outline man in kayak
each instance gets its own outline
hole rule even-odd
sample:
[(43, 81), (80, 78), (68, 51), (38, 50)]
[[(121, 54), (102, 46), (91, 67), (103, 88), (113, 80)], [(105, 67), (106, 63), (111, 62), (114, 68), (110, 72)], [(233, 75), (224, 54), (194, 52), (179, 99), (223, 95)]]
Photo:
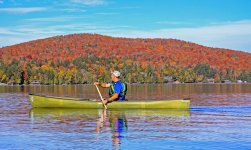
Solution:
[(110, 88), (109, 91), (109, 96), (111, 96), (107, 99), (103, 100), (103, 102), (106, 106), (106, 104), (111, 102), (114, 101), (119, 101), (117, 100), (121, 101), (126, 100), (125, 98), (127, 90), (127, 85), (124, 83), (120, 81), (120, 72), (118, 71), (113, 71), (111, 75), (112, 82), (108, 83), (95, 82), (94, 84), (96, 85), (100, 85), (102, 87), (106, 88)]

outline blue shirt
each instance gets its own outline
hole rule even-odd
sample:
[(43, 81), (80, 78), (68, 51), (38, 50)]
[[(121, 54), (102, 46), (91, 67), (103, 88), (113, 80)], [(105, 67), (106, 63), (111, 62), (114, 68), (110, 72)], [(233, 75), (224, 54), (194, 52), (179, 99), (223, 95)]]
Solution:
[[(114, 101), (119, 100), (125, 100), (125, 96), (123, 94), (122, 96), (123, 89), (123, 85), (121, 81), (120, 80), (114, 83), (114, 92), (118, 94), (119, 94), (117, 99)], [(112, 83), (110, 83), (111, 85), (112, 87)]]

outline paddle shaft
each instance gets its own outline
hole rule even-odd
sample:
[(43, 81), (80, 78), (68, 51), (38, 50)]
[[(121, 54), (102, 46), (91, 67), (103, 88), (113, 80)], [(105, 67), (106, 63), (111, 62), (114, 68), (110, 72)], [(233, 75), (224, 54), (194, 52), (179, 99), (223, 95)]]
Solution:
[[(101, 101), (103, 101), (103, 98), (101, 94), (97, 85), (95, 84), (97, 90), (99, 94)], [(104, 103), (103, 105), (105, 108), (106, 110), (107, 108), (107, 107)]]

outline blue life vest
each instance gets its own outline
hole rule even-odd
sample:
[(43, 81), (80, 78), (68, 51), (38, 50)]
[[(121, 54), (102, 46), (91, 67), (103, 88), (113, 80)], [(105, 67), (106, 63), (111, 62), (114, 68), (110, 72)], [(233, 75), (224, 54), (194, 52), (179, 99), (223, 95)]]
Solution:
[(117, 82), (113, 82), (109, 84), (111, 84), (109, 90), (109, 96), (111, 97), (114, 95), (112, 94), (118, 93), (119, 95), (117, 99), (115, 100), (125, 100), (125, 98), (127, 90), (127, 84), (122, 82), (120, 80)]

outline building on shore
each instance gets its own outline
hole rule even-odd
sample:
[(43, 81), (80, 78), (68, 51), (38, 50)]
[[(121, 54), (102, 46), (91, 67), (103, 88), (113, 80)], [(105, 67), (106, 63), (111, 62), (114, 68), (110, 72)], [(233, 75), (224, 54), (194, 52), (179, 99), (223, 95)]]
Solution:
[(39, 85), (40, 83), (40, 81), (38, 80), (33, 80), (33, 82), (32, 80), (30, 84), (33, 85)]

